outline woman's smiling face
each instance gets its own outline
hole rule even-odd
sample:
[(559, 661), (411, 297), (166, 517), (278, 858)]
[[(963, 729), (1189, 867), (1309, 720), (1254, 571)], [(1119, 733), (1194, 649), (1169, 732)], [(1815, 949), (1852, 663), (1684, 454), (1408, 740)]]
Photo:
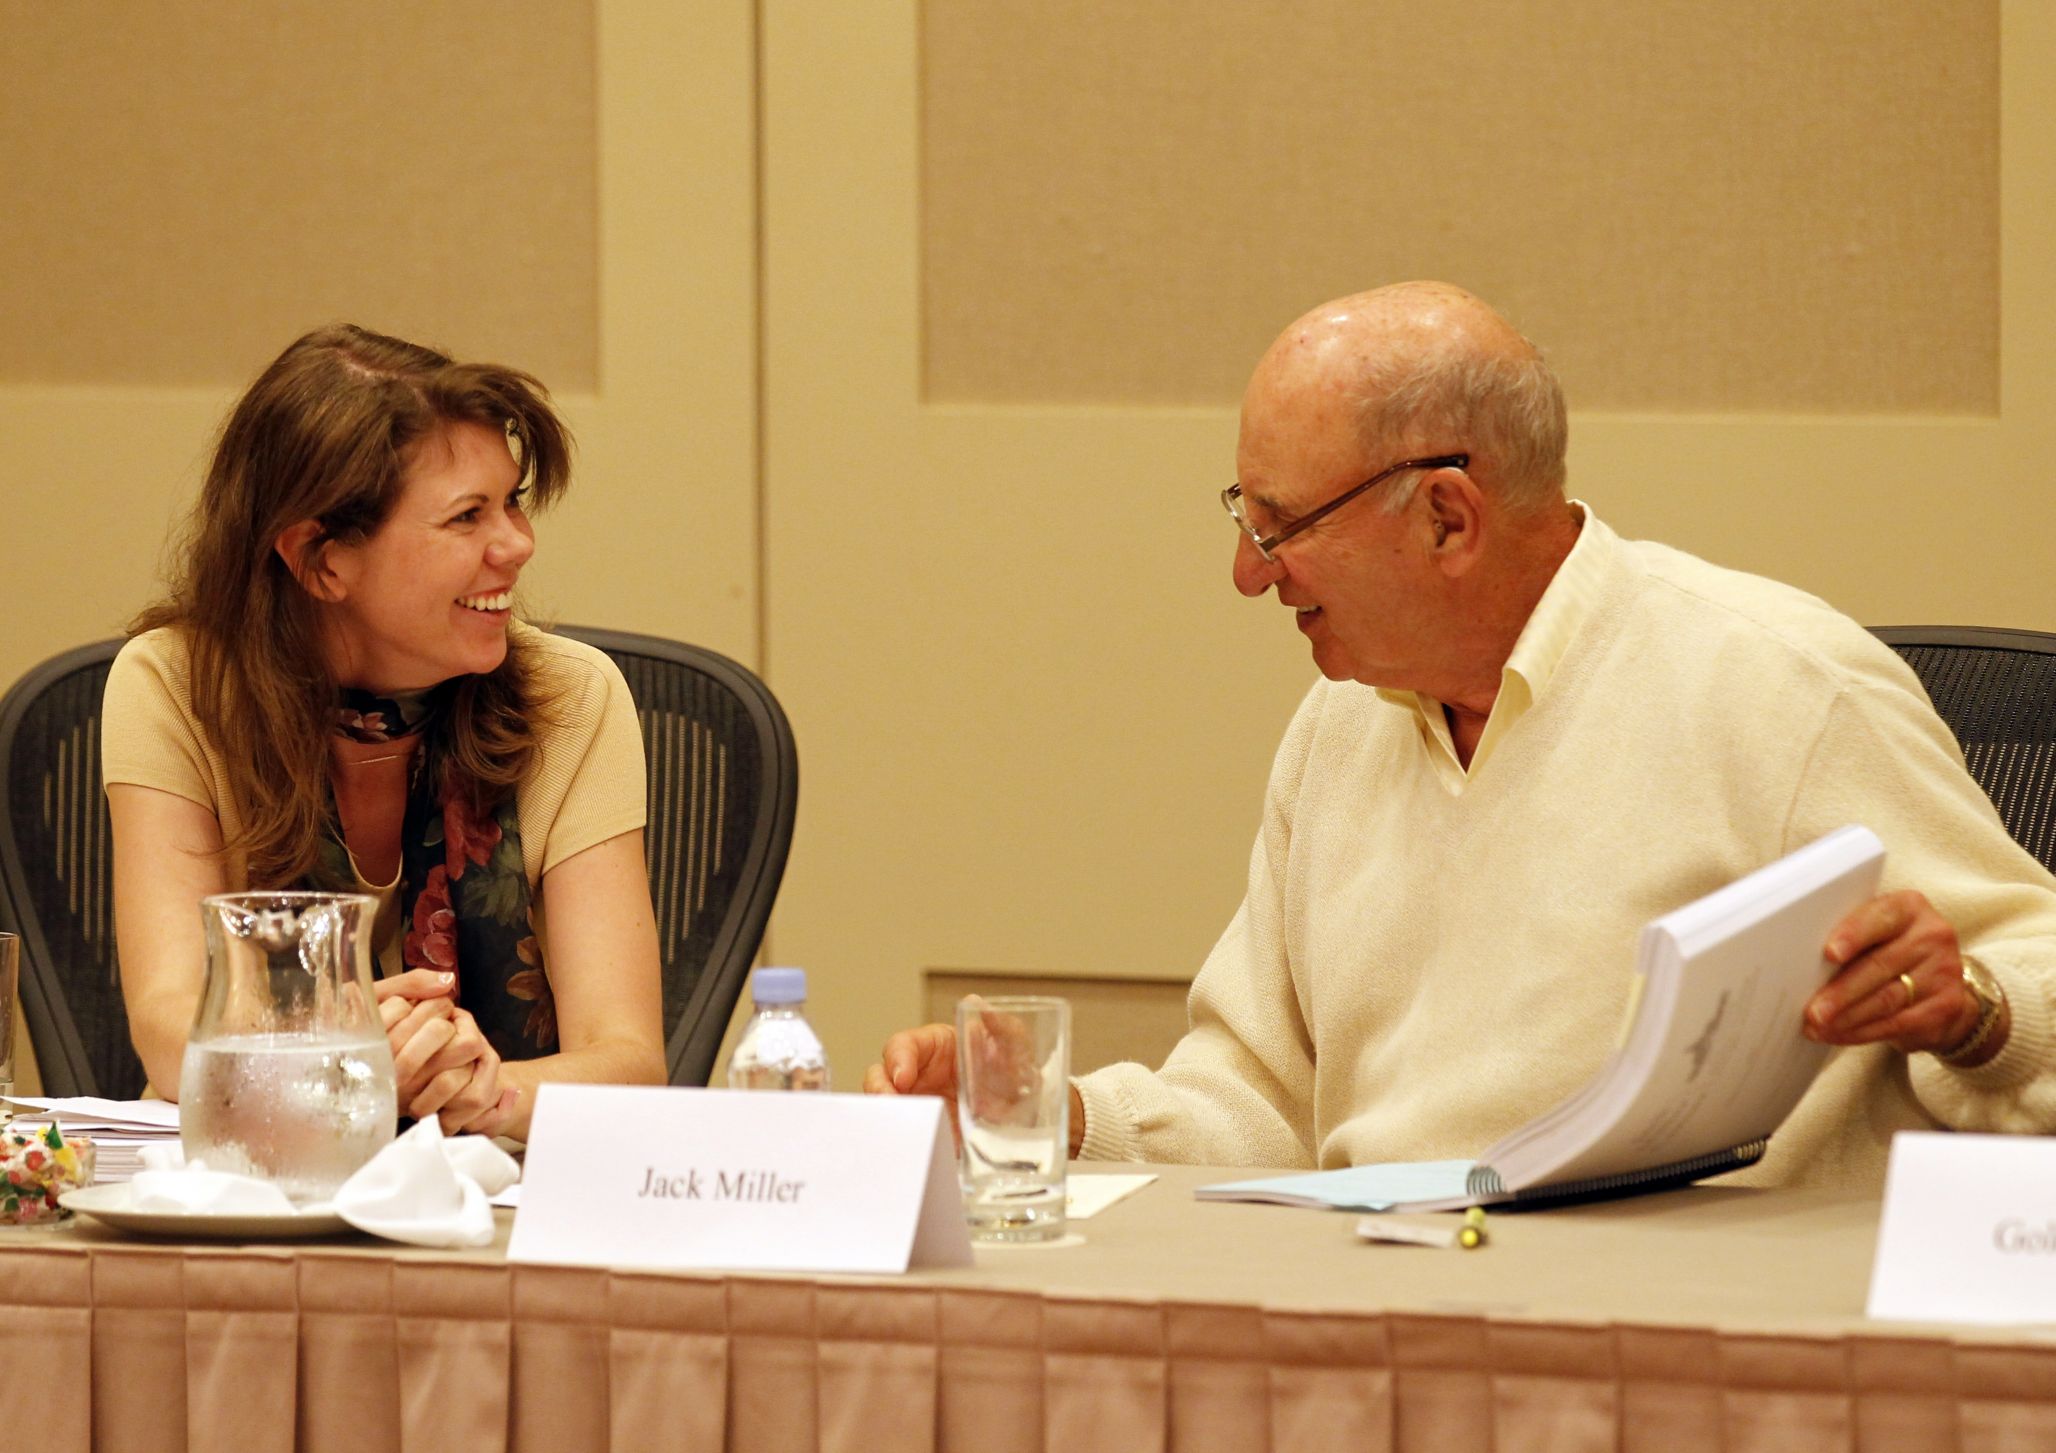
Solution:
[(490, 673), (506, 655), (513, 592), (521, 568), (534, 553), (533, 528), (522, 508), (522, 473), (501, 430), (464, 420), (423, 439), (404, 473), (402, 493), (389, 516), (370, 537), (356, 544), (330, 543), (323, 561), (325, 637), (331, 667), (340, 683), (382, 692), (420, 690), (460, 675)]

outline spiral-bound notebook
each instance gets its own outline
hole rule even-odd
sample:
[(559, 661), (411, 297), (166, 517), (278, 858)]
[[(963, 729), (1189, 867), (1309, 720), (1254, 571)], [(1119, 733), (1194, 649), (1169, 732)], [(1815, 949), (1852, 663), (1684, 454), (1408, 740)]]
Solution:
[(1621, 1044), (1590, 1083), (1554, 1109), (1510, 1134), (1473, 1161), (1455, 1160), (1371, 1165), (1201, 1187), (1200, 1199), (1265, 1201), (1363, 1211), (1410, 1211), (1600, 1199), (1666, 1188), (1740, 1168), (1761, 1159), (1772, 1133), (1804, 1095), (1829, 1050), (1800, 1033), (1802, 1007), (1832, 972), (1821, 953), (1830, 930), (1847, 913), (1876, 894), (1884, 862), (1884, 847), (1868, 829), (1848, 826), (1646, 926), (1639, 942), (1636, 978)]

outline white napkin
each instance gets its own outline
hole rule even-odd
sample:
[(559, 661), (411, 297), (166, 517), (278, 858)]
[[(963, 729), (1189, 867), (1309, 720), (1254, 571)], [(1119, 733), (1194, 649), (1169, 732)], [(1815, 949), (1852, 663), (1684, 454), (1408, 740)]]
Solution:
[(515, 1162), (483, 1135), (445, 1139), (438, 1121), (432, 1116), (422, 1120), (381, 1150), (337, 1191), (333, 1209), (355, 1228), (386, 1239), (430, 1247), (482, 1246), (492, 1242), (495, 1227), (488, 1197), (520, 1178)]
[(296, 1208), (275, 1185), (250, 1177), (209, 1170), (202, 1161), (187, 1165), (178, 1144), (148, 1146), (142, 1153), (147, 1168), (131, 1181), (131, 1205), (136, 1209), (178, 1214), (291, 1215), (330, 1210), (361, 1231), (390, 1240), (435, 1248), (489, 1245), (495, 1231), (489, 1198), (520, 1179), (517, 1164), (487, 1137), (472, 1135), (446, 1139), (434, 1116), (417, 1123), (377, 1153), (339, 1188), (331, 1205)]
[[(277, 1186), (245, 1176), (210, 1170), (202, 1162), (186, 1167), (182, 1160), (152, 1155), (167, 1148), (176, 1154), (178, 1147), (149, 1146), (143, 1151), (145, 1162), (153, 1167), (137, 1173), (130, 1181), (130, 1205), (134, 1210), (164, 1214), (205, 1215), (291, 1216), (298, 1210)], [(151, 1164), (159, 1158), (171, 1163)]]
[[(146, 1171), (161, 1172), (178, 1172), (187, 1169), (181, 1142), (175, 1140), (150, 1145), (141, 1149), (139, 1156)], [(193, 1169), (204, 1169), (204, 1164), (196, 1162)]]

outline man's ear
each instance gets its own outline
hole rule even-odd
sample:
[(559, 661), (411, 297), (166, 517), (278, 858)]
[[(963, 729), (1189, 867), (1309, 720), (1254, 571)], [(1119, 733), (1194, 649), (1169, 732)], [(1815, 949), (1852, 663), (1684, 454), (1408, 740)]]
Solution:
[(1477, 562), (1483, 545), (1484, 501), (1478, 485), (1465, 471), (1446, 467), (1431, 474), (1425, 484), (1429, 528), (1432, 533), (1433, 555), (1439, 567), (1449, 575), (1463, 575)]
[(340, 600), (342, 593), (341, 584), (326, 560), (326, 540), (317, 521), (309, 519), (297, 522), (281, 532), (274, 542), (274, 548), (293, 576), (315, 599), (326, 602)]

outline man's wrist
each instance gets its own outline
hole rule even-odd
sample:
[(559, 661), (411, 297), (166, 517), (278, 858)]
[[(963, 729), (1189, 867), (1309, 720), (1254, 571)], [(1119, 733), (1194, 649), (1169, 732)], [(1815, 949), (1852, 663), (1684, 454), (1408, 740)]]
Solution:
[(1967, 1027), (1946, 1047), (1933, 1051), (1941, 1063), (1957, 1069), (1969, 1069), (1987, 1063), (1998, 1054), (2006, 1042), (2010, 1028), (2010, 1012), (2003, 989), (1982, 966), (1967, 961), (1963, 967), (1963, 984), (1976, 1010)]

